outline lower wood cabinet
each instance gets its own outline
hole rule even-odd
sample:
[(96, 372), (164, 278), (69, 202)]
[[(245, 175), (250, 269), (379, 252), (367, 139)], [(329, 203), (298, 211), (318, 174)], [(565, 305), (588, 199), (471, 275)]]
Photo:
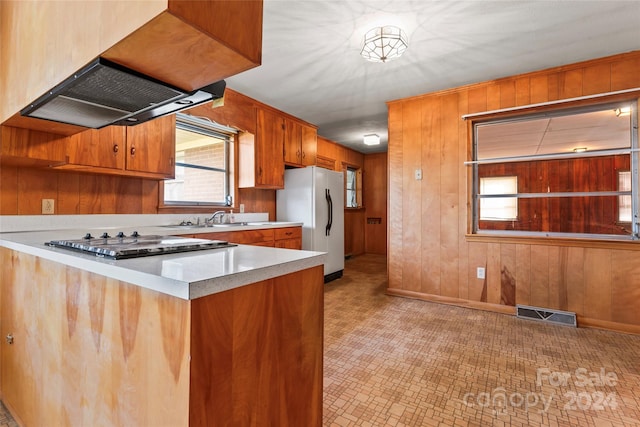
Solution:
[(285, 228), (280, 228), (274, 229), (274, 246), (279, 248), (296, 249), (300, 250), (302, 245), (301, 238), (302, 240), (302, 232), (301, 227), (289, 227)]
[(323, 334), (323, 266), (318, 266), (192, 300), (185, 300), (24, 253), (0, 247), (2, 333), (5, 338), (1, 342), (1, 398), (21, 426), (98, 425), (163, 426), (299, 426), (320, 427), (322, 422)]
[(300, 250), (302, 246), (301, 239), (302, 235), (302, 231), (301, 227), (286, 227), (282, 228), (277, 228), (233, 231), (225, 232), (214, 232), (193, 234), (191, 237), (213, 240), (225, 240), (233, 243), (283, 248), (294, 249)]

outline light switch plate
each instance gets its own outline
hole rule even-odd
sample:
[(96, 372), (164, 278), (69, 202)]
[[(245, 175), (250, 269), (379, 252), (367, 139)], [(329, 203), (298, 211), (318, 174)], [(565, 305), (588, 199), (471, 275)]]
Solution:
[(477, 278), (480, 279), (484, 279), (485, 277), (485, 268), (481, 267), (477, 267)]
[(420, 169), (416, 169), (415, 172), (415, 180), (422, 180), (422, 170)]

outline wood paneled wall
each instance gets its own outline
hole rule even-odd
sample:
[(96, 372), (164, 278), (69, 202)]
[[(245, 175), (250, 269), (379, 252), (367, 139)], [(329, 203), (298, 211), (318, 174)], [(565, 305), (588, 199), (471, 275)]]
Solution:
[(41, 199), (55, 199), (55, 214), (153, 214), (158, 212), (158, 181), (127, 177), (76, 173), (1, 165), (0, 170), (0, 215), (38, 215), (42, 213)]
[[(507, 239), (478, 241), (479, 237), (466, 237), (470, 224), (469, 190), (471, 186), (469, 169), (462, 163), (471, 158), (470, 124), (461, 119), (463, 115), (640, 87), (640, 51), (614, 56), (452, 89), (396, 101), (389, 103), (389, 236), (388, 251), (389, 293), (497, 310), (514, 313), (513, 302), (522, 302), (554, 308), (566, 307), (577, 312), (580, 324), (604, 327), (640, 333), (640, 320), (636, 308), (640, 302), (640, 265), (636, 244), (610, 242), (602, 247), (598, 242), (576, 241), (567, 242), (543, 238), (517, 241), (517, 245)], [(486, 267), (486, 280), (476, 279), (476, 267)], [(423, 169), (423, 181), (414, 180), (414, 170)]]
[(376, 254), (387, 254), (387, 153), (376, 153), (364, 155), (363, 190), (363, 194), (365, 210), (364, 226), (365, 244), (365, 252)]

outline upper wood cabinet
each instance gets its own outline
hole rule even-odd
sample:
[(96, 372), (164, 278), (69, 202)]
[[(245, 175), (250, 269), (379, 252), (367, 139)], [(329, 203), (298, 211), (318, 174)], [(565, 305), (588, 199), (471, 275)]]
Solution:
[(67, 3), (42, 1), (28, 2), (4, 2), (0, 10), (0, 22), (12, 23), (0, 29), (0, 85), (0, 123), (10, 126), (22, 127), (66, 135), (82, 132), (84, 128), (47, 121), (21, 117), (18, 111), (97, 57), (101, 56), (146, 75), (185, 90), (194, 90), (260, 65), (261, 61), (263, 9), (263, 0), (151, 0), (147, 1), (99, 0), (83, 3), (82, 7), (68, 7)]
[(124, 169), (125, 162), (124, 157), (126, 150), (126, 127), (120, 126), (109, 126), (100, 130), (91, 129), (70, 136), (67, 149), (68, 157), (68, 163), (72, 165), (96, 167), (115, 169)]
[(239, 188), (259, 188), (278, 189), (284, 187), (284, 162), (283, 155), (285, 131), (284, 118), (276, 113), (263, 109), (257, 109), (256, 135), (246, 132), (239, 134), (239, 175), (238, 182)]
[(291, 119), (284, 118), (285, 128), (284, 159), (285, 163), (297, 166), (305, 166), (314, 165), (316, 160), (317, 134), (316, 129)]
[(156, 174), (164, 177), (173, 178), (175, 174), (175, 116), (174, 114), (153, 120), (144, 124), (127, 128), (127, 139), (126, 170), (131, 171)]
[(146, 177), (151, 178), (172, 178), (175, 173), (175, 115), (169, 115), (139, 125), (127, 127), (121, 126), (110, 126), (97, 130), (91, 129), (68, 137), (67, 154), (67, 161), (58, 168), (63, 169), (99, 173)]

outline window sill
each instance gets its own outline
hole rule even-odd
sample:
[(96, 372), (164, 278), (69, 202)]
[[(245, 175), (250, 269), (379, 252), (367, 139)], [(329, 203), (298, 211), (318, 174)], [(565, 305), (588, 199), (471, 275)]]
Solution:
[(527, 236), (487, 235), (478, 234), (466, 234), (464, 239), (468, 242), (514, 244), (541, 245), (548, 246), (573, 247), (593, 248), (602, 249), (633, 250), (640, 251), (640, 241), (636, 240), (619, 240), (587, 238), (551, 237), (541, 236), (537, 237)]

